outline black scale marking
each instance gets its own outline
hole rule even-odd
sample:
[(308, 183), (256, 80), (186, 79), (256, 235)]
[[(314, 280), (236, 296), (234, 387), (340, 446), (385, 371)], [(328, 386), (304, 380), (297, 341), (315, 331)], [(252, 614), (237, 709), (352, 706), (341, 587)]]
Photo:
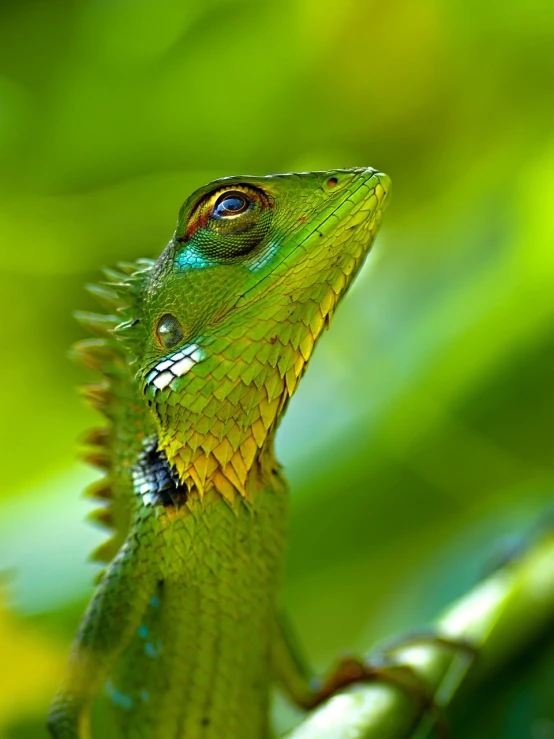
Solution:
[(145, 505), (153, 506), (157, 505), (178, 507), (186, 501), (187, 491), (180, 483), (176, 471), (171, 468), (164, 451), (158, 450), (158, 438), (150, 438), (145, 444), (144, 450), (140, 455), (136, 464), (132, 471), (133, 483), (136, 494), (141, 496)]

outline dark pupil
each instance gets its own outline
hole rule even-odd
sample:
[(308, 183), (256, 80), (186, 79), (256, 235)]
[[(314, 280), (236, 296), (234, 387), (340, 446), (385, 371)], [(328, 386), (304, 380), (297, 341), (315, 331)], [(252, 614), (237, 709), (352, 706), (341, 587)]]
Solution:
[(247, 199), (243, 196), (238, 194), (233, 194), (224, 196), (217, 202), (213, 212), (218, 216), (234, 215), (240, 213), (246, 209), (248, 205)]

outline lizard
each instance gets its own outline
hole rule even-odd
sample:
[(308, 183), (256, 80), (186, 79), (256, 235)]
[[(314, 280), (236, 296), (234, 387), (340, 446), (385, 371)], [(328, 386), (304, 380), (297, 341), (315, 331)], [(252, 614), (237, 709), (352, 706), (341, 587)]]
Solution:
[(389, 176), (370, 167), (277, 175), (225, 177), (199, 188), (183, 204), (173, 236), (156, 261), (144, 259), (105, 270), (105, 282), (88, 287), (108, 313), (90, 313), (77, 316), (93, 335), (74, 346), (74, 357), (100, 373), (101, 380), (84, 387), (85, 397), (108, 418), (108, 425), (88, 433), (88, 460), (107, 473), (87, 493), (103, 503), (92, 517), (114, 530), (93, 556), (106, 565), (74, 640), (64, 681), (51, 706), (47, 725), (55, 739), (81, 739), (90, 736), (90, 704), (104, 684), (113, 702), (122, 736), (134, 739), (263, 739), (270, 736), (269, 705), (271, 684), (280, 680), (298, 702), (312, 706), (319, 698), (309, 691), (279, 625), (279, 593), (287, 535), (288, 488), (274, 451), (275, 432), (322, 333), (360, 269), (374, 241), (390, 191)]

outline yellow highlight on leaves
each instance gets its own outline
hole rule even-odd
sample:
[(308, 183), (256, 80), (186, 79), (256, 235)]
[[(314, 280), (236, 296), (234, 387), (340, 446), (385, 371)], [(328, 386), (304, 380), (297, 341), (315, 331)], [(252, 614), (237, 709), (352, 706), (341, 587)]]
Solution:
[(55, 691), (62, 677), (66, 659), (66, 645), (53, 643), (33, 625), (11, 615), (0, 600), (0, 653), (2, 657), (2, 668), (0, 672), (0, 735), (4, 735), (4, 729), (21, 717), (32, 715), (45, 715), (48, 703)]

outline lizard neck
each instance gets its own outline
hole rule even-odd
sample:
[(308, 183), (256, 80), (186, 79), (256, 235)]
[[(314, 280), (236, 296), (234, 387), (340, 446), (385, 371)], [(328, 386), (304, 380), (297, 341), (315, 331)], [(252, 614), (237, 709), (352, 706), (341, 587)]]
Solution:
[(274, 438), (279, 418), (289, 399), (285, 382), (276, 382), (278, 394), (274, 397), (269, 396), (265, 384), (258, 388), (255, 384), (236, 390), (236, 403), (207, 408), (209, 414), (187, 411), (186, 416), (187, 423), (164, 427), (159, 437), (159, 447), (165, 454), (170, 465), (176, 472), (180, 482), (186, 489), (189, 498), (197, 496), (202, 498), (213, 489), (231, 504), (242, 498), (253, 501), (258, 492), (282, 486), (280, 467), (275, 457)]
[(268, 319), (256, 322), (243, 316), (237, 333), (203, 342), (202, 347), (205, 358), (174, 392), (171, 387), (156, 395), (155, 410), (158, 422), (158, 439), (171, 467), (176, 470), (181, 483), (193, 496), (196, 492), (201, 497), (212, 488), (229, 501), (238, 497), (250, 498), (255, 490), (265, 486), (271, 479), (271, 470), (276, 468), (273, 444), (276, 428), (305, 369), (325, 319), (319, 306), (314, 303), (313, 317), (293, 304), (293, 308), (298, 314), (290, 323), (289, 331), (276, 332), (275, 322)]
[(298, 287), (292, 284), (276, 299), (269, 301), (251, 299), (235, 309), (232, 326), (208, 336), (193, 339), (201, 358), (187, 375), (173, 379), (169, 386), (157, 391), (151, 389), (151, 402), (157, 421), (159, 443), (183, 485), (192, 494), (202, 496), (212, 488), (231, 502), (237, 497), (248, 498), (274, 462), (273, 439), (278, 423), (306, 368), (316, 343), (334, 310), (346, 278), (340, 271), (340, 283), (322, 281), (316, 288), (303, 277)]

